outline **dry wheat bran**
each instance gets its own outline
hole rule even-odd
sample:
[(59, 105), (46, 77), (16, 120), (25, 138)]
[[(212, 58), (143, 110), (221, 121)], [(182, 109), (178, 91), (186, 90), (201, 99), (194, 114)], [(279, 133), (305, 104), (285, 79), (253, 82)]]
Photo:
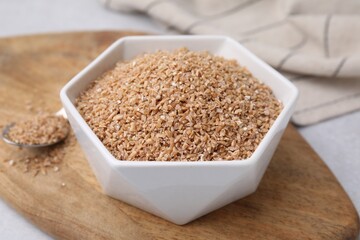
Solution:
[(9, 152), (9, 157), (3, 162), (7, 162), (10, 167), (14, 167), (18, 168), (25, 173), (35, 176), (39, 174), (46, 175), (50, 172), (60, 172), (67, 152), (71, 151), (76, 144), (75, 136), (71, 132), (65, 140), (57, 144), (47, 147), (39, 148), (17, 148)]
[(65, 138), (69, 132), (69, 125), (66, 119), (60, 116), (56, 116), (47, 114), (43, 114), (27, 120), (17, 123), (12, 127), (10, 129), (8, 136), (11, 140), (17, 143), (30, 145), (35, 144), (49, 144), (57, 142), (60, 140)]
[(95, 80), (78, 98), (76, 102), (77, 109), (108, 150), (118, 159), (123, 160), (171, 161), (203, 161), (244, 159), (250, 157), (281, 111), (283, 105), (273, 96), (271, 89), (259, 81), (244, 67), (239, 66), (235, 60), (229, 60), (203, 52), (194, 52), (182, 48), (172, 52), (160, 51), (149, 54), (145, 54), (127, 62), (119, 62), (114, 68)]

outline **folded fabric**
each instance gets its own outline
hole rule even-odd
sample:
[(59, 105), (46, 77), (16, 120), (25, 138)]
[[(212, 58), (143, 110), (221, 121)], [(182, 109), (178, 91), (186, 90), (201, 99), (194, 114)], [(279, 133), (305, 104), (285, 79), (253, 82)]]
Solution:
[(143, 12), (167, 25), (169, 30), (174, 29), (183, 34), (218, 34), (230, 36), (248, 48), (254, 53), (288, 77), (300, 89), (300, 97), (292, 120), (295, 124), (302, 125), (312, 124), (329, 118), (360, 109), (360, 1), (354, 0), (221, 0), (103, 0), (105, 5), (113, 10)]

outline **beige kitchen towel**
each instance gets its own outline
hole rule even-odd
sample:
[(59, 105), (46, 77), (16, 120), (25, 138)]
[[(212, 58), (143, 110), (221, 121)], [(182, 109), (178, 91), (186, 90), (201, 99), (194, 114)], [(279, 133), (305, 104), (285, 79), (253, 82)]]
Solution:
[(336, 116), (360, 109), (360, 0), (211, 0), (103, 0), (105, 5), (113, 10), (143, 12), (167, 25), (169, 29), (175, 29), (182, 34), (218, 34), (230, 36), (238, 41), (268, 63), (283, 73), (300, 89), (300, 97), (293, 118), (294, 123), (300, 125), (309, 125)]

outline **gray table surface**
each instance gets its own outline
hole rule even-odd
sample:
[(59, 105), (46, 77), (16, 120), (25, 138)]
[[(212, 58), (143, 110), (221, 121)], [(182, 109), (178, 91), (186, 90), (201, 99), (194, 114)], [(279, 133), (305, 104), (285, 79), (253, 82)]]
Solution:
[[(97, 30), (136, 30), (157, 33), (165, 33), (165, 27), (140, 14), (122, 14), (105, 9), (97, 0), (54, 0), (50, 1), (46, 0), (0, 0), (0, 37), (15, 36), (27, 34), (72, 31)], [(360, 192), (359, 188), (360, 182), (360, 110), (352, 113), (320, 123), (311, 126), (298, 128), (301, 134), (310, 144), (334, 173), (352, 200), (360, 214)], [(53, 239), (30, 223), (0, 199), (0, 239), (39, 239)]]

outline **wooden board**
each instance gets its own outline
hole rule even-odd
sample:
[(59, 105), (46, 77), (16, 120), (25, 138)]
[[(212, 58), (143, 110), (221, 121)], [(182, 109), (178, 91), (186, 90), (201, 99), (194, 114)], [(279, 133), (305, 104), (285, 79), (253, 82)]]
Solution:
[[(337, 180), (321, 160), (297, 132), (293, 126), (289, 126), (256, 193), (226, 206), (184, 226), (178, 226), (104, 195), (101, 190), (78, 145), (68, 149), (60, 172), (49, 172), (45, 175), (40, 174), (35, 177), (28, 173), (23, 173), (19, 165), (10, 166), (7, 160), (17, 154), (19, 150), (0, 142), (0, 196), (25, 217), (29, 219), (42, 230), (58, 238), (65, 239), (355, 239), (359, 231), (359, 219), (353, 205)], [(0, 122), (2, 126), (9, 121), (19, 119), (30, 114), (26, 107), (30, 102), (32, 106), (46, 108), (55, 113), (61, 106), (58, 94), (62, 86), (98, 54), (119, 37), (137, 33), (123, 32), (87, 32), (30, 36), (0, 39)], [(60, 185), (66, 183), (65, 188)]]

